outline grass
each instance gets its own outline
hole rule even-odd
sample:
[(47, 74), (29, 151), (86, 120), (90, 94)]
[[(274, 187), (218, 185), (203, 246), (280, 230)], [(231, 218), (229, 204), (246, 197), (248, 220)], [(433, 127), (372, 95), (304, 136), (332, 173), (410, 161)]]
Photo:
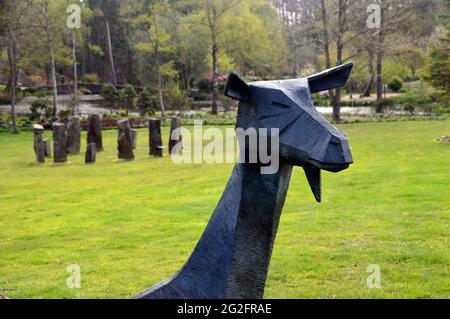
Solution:
[[(193, 249), (220, 197), (233, 166), (228, 164), (205, 165), (176, 165), (167, 157), (159, 159), (147, 157), (146, 130), (140, 130), (137, 160), (133, 162), (116, 161), (116, 131), (104, 132), (106, 151), (98, 155), (98, 163), (85, 167), (82, 155), (71, 157), (67, 165), (47, 164), (40, 166), (33, 162), (32, 134), (27, 132), (17, 136), (6, 133), (0, 134), (0, 294), (13, 298), (126, 298), (174, 274), (184, 263)], [(275, 247), (265, 294), (266, 298), (450, 298), (449, 254), (450, 192), (450, 144), (436, 142), (436, 138), (450, 134), (450, 120), (440, 121), (353, 124), (339, 127), (348, 132), (356, 163), (348, 170), (339, 174), (324, 173), (322, 205), (315, 203), (301, 168), (295, 168)], [(82, 289), (68, 289), (66, 267), (73, 262), (81, 267)], [(381, 270), (381, 289), (368, 289), (366, 280), (369, 275), (366, 271), (369, 264), (378, 264)], [(164, 137), (169, 134), (164, 127)]]

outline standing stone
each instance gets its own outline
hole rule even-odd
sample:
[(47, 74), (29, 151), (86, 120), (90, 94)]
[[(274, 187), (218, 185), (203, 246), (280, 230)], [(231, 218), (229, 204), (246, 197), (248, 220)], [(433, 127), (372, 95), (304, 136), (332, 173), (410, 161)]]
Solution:
[(161, 120), (157, 119), (150, 119), (149, 122), (149, 135), (150, 155), (153, 156), (162, 157), (163, 155), (163, 146), (161, 134)]
[(75, 116), (71, 116), (67, 125), (67, 150), (68, 154), (75, 155), (80, 153), (80, 151), (81, 143), (80, 145), (81, 137), (80, 118)]
[(95, 163), (96, 161), (96, 144), (94, 143), (92, 143), (87, 146), (87, 148), (85, 158), (85, 162), (86, 164)]
[(44, 142), (45, 153), (45, 157), (50, 158), (52, 157), (51, 146), (51, 141), (47, 139), (45, 139)]
[(171, 121), (171, 126), (169, 140), (169, 154), (172, 154), (172, 151), (175, 146), (177, 144), (182, 142), (182, 138), (181, 134), (178, 134), (178, 136), (172, 136), (174, 135), (173, 132), (178, 129), (181, 128), (181, 119), (177, 117), (173, 117)]
[(87, 140), (87, 144), (90, 144), (95, 143), (96, 145), (96, 151), (99, 152), (103, 151), (102, 132), (102, 122), (100, 116), (96, 114), (94, 114), (89, 117), (88, 124)]
[(67, 158), (66, 137), (66, 128), (65, 124), (61, 123), (54, 123), (53, 126), (53, 135), (54, 163), (63, 163), (67, 162)]
[(138, 133), (137, 130), (132, 129), (131, 131), (132, 147), (134, 149), (138, 148), (137, 147), (137, 137)]
[(135, 156), (134, 156), (132, 144), (131, 129), (130, 124), (128, 120), (123, 120), (118, 122), (118, 155), (119, 159), (130, 160), (134, 160)]
[(34, 150), (36, 155), (36, 159), (38, 163), (45, 163), (45, 145), (43, 139), (43, 134), (44, 130), (43, 126), (39, 125), (35, 125), (33, 126), (34, 136)]

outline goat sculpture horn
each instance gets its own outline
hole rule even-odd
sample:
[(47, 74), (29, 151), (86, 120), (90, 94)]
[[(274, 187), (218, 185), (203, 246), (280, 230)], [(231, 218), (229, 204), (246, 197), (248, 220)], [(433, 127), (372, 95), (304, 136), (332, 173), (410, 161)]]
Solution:
[(308, 78), (309, 85), (311, 93), (316, 93), (333, 89), (338, 88), (344, 86), (348, 79), (350, 75), (354, 65), (352, 62), (333, 68), (324, 71)]

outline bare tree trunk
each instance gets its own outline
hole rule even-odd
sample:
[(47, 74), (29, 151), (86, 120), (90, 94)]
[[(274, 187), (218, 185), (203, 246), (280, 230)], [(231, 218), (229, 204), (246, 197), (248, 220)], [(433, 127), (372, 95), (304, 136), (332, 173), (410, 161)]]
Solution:
[(10, 28), (9, 33), (8, 59), (10, 66), (10, 79), (11, 85), (10, 89), (11, 93), (11, 103), (12, 129), (13, 133), (15, 134), (19, 132), (17, 125), (16, 112), (16, 103), (17, 81), (17, 70), (16, 51), (17, 51), (16, 47), (16, 43), (14, 35)]
[(380, 114), (383, 110), (382, 104), (383, 94), (383, 52), (384, 38), (385, 38), (383, 29), (384, 25), (384, 9), (381, 5), (381, 18), (380, 22), (381, 24), (378, 35), (377, 42), (377, 67), (376, 65), (377, 73), (377, 81), (376, 85), (377, 93), (377, 99), (376, 112)]
[(163, 118), (165, 118), (165, 107), (163, 94), (162, 81), (162, 77), (160, 63), (160, 55), (158, 45), (156, 45), (155, 54), (156, 52), (156, 58), (158, 77), (158, 86), (159, 102), (162, 115)]
[(370, 47), (367, 49), (369, 56), (368, 66), (369, 78), (369, 82), (366, 88), (364, 94), (363, 92), (363, 97), (370, 97), (371, 95), (372, 88), (374, 84), (375, 80), (374, 64), (375, 56), (374, 48)]
[(324, 48), (326, 61), (326, 67), (327, 69), (331, 68), (331, 62), (329, 46), (328, 22), (327, 17), (327, 13), (325, 0), (321, 0), (322, 21), (323, 25), (323, 26)]
[(212, 99), (212, 114), (216, 115), (217, 113), (218, 115), (218, 102), (219, 90), (218, 75), (219, 77), (218, 70), (218, 45), (217, 43), (215, 31), (213, 33), (213, 38), (212, 59), (213, 63), (212, 68), (213, 68)]
[(73, 66), (73, 100), (74, 104), (72, 112), (73, 115), (75, 115), (78, 102), (77, 91), (78, 93), (78, 66), (76, 54), (76, 36), (75, 29), (73, 29), (72, 32), (72, 46)]
[[(338, 18), (338, 34), (336, 46), (337, 46), (337, 64), (340, 65), (343, 63), (343, 52), (344, 48), (343, 39), (345, 31), (346, 25), (347, 0), (339, 0), (338, 5), (339, 5)], [(335, 95), (333, 101), (333, 122), (340, 122), (341, 120), (340, 116), (341, 102), (341, 95), (342, 89), (338, 87), (335, 91)]]
[(53, 44), (53, 40), (49, 37), (48, 42), (49, 40), (49, 47), (51, 58), (51, 76), (52, 80), (53, 96), (53, 106), (52, 115), (54, 119), (57, 115), (57, 99), (58, 93), (57, 84), (56, 73), (55, 56)]
[[(326, 67), (327, 69), (331, 68), (330, 46), (329, 41), (328, 21), (327, 17), (327, 13), (326, 4), (325, 0), (321, 0), (322, 21), (323, 25), (323, 29), (324, 47), (325, 57)], [(328, 90), (330, 101), (333, 105), (334, 103), (334, 99), (335, 99), (333, 90)]]
[(116, 75), (114, 62), (112, 50), (112, 46), (111, 37), (110, 28), (108, 20), (106, 20), (107, 46), (109, 62), (111, 70), (111, 74), (113, 85), (117, 85), (117, 80)]

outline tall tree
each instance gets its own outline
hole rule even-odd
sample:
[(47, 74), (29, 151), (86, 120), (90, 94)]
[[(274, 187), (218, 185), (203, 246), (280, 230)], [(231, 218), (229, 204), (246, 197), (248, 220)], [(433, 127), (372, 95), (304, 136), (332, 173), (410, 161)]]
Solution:
[(382, 104), (383, 94), (383, 88), (384, 84), (383, 79), (383, 67), (386, 39), (390, 36), (398, 32), (400, 26), (415, 14), (427, 6), (427, 0), (417, 0), (413, 1), (409, 0), (378, 0), (378, 4), (380, 5), (380, 25), (377, 33), (376, 48), (376, 74), (377, 72), (376, 80), (377, 102), (376, 112), (380, 114), (383, 110)]
[[(336, 65), (341, 65), (344, 60), (343, 53), (344, 55), (344, 48), (346, 43), (345, 36), (349, 28), (348, 20), (349, 2), (351, 0), (338, 0), (337, 3), (332, 2), (332, 15), (337, 14), (337, 19), (334, 23), (334, 27), (332, 28), (334, 31), (334, 39), (336, 51)], [(327, 68), (331, 68), (330, 43), (330, 29), (329, 25), (330, 15), (330, 10), (327, 9), (327, 5), (325, 0), (321, 0), (320, 8), (323, 32), (323, 40), (325, 59)], [(342, 89), (340, 87), (334, 91), (330, 90), (329, 93), (333, 108), (333, 121), (340, 122), (341, 96)]]
[(117, 85), (117, 79), (114, 61), (113, 51), (112, 47), (111, 34), (110, 25), (108, 19), (109, 18), (105, 18), (105, 26), (107, 42), (107, 47), (108, 57), (110, 68), (110, 69), (112, 80), (113, 85)]
[(223, 30), (223, 21), (229, 11), (235, 6), (243, 0), (199, 0), (196, 5), (198, 10), (195, 18), (192, 22), (203, 26), (207, 28), (209, 32), (211, 44), (212, 78), (212, 114), (218, 114), (219, 83), (219, 71), (218, 67), (219, 45), (219, 35)]
[(168, 0), (161, 0), (159, 1), (122, 1), (121, 12), (125, 20), (134, 27), (136, 31), (144, 34), (136, 40), (136, 49), (140, 52), (146, 54), (151, 54), (154, 59), (158, 91), (159, 103), (163, 117), (165, 117), (164, 86), (163, 81), (164, 76), (173, 73), (173, 63), (170, 61), (166, 63), (163, 62), (163, 55), (173, 51), (173, 47), (171, 44), (171, 35), (168, 29), (170, 21), (167, 16), (171, 9)]
[(19, 56), (17, 40), (25, 30), (31, 26), (24, 23), (24, 17), (28, 12), (29, 9), (32, 4), (32, 0), (3, 0), (0, 4), (0, 35), (1, 39), (6, 39), (7, 45), (6, 43), (9, 67), (8, 91), (10, 92), (11, 107), (12, 127), (13, 133), (18, 133), (19, 131), (17, 124), (16, 108), (18, 76), (19, 72), (18, 66), (19, 60)]
[(448, 0), (440, 17), (442, 21), (442, 30), (439, 34), (436, 41), (431, 46), (429, 57), (429, 61), (426, 70), (425, 80), (428, 82), (440, 92), (447, 101), (447, 103), (450, 103), (450, 0)]
[(38, 30), (45, 36), (47, 47), (50, 57), (51, 80), (52, 86), (52, 106), (53, 104), (52, 115), (54, 119), (57, 115), (58, 105), (57, 101), (58, 95), (58, 87), (56, 69), (56, 43), (65, 29), (66, 17), (66, 12), (67, 2), (63, 0), (37, 0), (33, 3), (35, 23)]

